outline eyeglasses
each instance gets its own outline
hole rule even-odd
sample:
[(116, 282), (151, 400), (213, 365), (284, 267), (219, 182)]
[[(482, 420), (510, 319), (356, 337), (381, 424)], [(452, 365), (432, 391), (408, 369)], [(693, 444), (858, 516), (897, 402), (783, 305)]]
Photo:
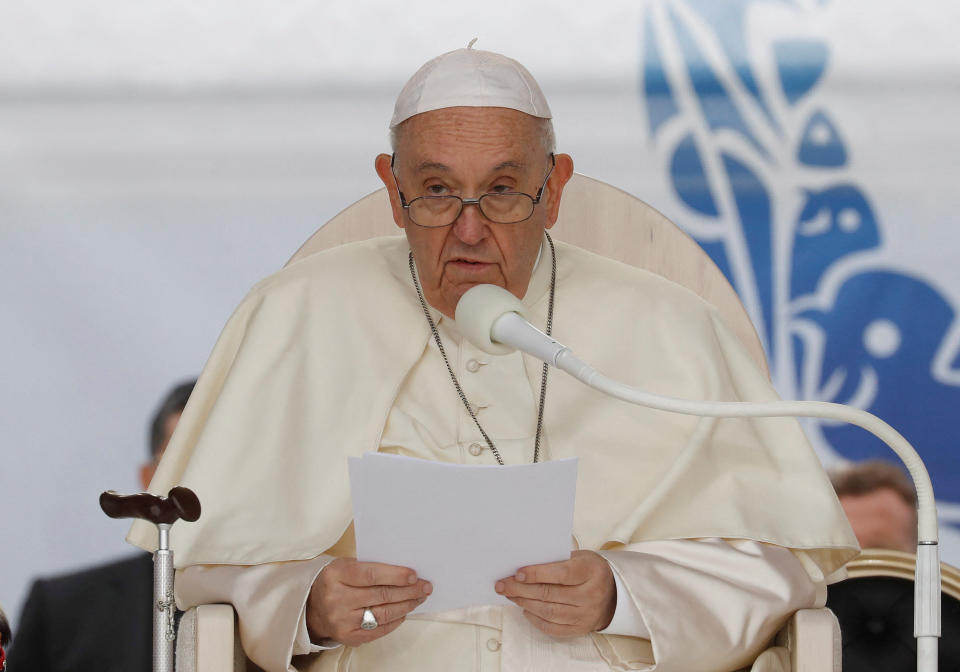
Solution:
[(502, 224), (513, 224), (527, 220), (533, 215), (535, 206), (539, 204), (546, 184), (555, 166), (555, 157), (552, 152), (550, 156), (552, 164), (535, 196), (520, 192), (490, 192), (475, 198), (464, 198), (454, 195), (422, 196), (415, 198), (408, 203), (399, 187), (394, 168), (395, 154), (391, 156), (391, 167), (401, 204), (414, 224), (427, 228), (438, 228), (448, 226), (454, 223), (466, 205), (476, 205), (484, 217), (492, 222)]

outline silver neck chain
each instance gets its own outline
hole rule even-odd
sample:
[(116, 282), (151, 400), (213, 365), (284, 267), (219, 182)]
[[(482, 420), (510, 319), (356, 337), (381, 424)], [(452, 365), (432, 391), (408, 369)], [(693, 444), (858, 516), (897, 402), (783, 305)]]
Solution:
[[(411, 250), (408, 258), (410, 273), (425, 316), (455, 389), (468, 413), (476, 425), (491, 451), (500, 465), (504, 465), (501, 455), (493, 442), (480, 424), (476, 414), (463, 391), (451, 366), (435, 323), (431, 316), (426, 302), (415, 270), (413, 254)], [(549, 366), (544, 362), (542, 370), (538, 412), (533, 459), (534, 463), (538, 462), (543, 423), (543, 416)], [(554, 306), (556, 279), (556, 257), (554, 245), (550, 236), (545, 232), (546, 238), (550, 248), (551, 256), (551, 276), (546, 327), (546, 334), (551, 336)]]

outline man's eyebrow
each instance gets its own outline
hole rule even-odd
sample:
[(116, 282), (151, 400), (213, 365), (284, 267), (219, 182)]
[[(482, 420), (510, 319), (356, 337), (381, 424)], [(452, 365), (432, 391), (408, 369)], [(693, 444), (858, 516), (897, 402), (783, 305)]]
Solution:
[(421, 172), (426, 171), (433, 170), (445, 172), (449, 172), (450, 170), (449, 166), (441, 163), (428, 161), (424, 161), (417, 165), (416, 172)]
[[(432, 171), (450, 172), (450, 167), (442, 163), (430, 161), (424, 161), (418, 164), (416, 168), (417, 172)], [(505, 169), (511, 169), (522, 170), (525, 168), (525, 164), (519, 161), (513, 160), (508, 160), (498, 164), (492, 168), (491, 172), (494, 172)]]

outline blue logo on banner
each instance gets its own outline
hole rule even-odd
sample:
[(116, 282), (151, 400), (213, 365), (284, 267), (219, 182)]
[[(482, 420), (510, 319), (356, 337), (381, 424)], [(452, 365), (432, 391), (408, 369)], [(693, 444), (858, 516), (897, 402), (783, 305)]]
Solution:
[[(753, 51), (745, 23), (748, 11), (761, 7), (801, 15), (805, 10), (789, 0), (651, 0), (644, 6), (641, 89), (649, 133), (665, 153), (671, 183), (685, 211), (683, 224), (728, 277), (758, 325), (778, 388), (787, 397), (820, 399), (855, 405), (881, 417), (907, 436), (927, 463), (938, 498), (960, 504), (960, 466), (951, 429), (960, 405), (960, 339), (956, 309), (929, 280), (878, 264), (876, 252), (884, 246), (881, 222), (868, 194), (850, 173), (850, 149), (830, 111), (813, 96), (827, 68), (831, 52), (825, 41), (808, 35), (772, 38)], [(894, 459), (887, 447), (865, 431), (852, 426), (815, 421), (808, 425), (828, 462), (837, 457), (857, 460), (875, 456)], [(947, 516), (960, 523), (960, 514)]]

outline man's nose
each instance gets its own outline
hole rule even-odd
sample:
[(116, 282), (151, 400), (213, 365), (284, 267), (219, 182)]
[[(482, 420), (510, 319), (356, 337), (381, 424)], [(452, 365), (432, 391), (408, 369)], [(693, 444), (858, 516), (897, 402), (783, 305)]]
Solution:
[(489, 221), (483, 215), (477, 203), (464, 203), (464, 204), (458, 217), (453, 224), (454, 234), (464, 243), (470, 245), (476, 245), (489, 235)]

